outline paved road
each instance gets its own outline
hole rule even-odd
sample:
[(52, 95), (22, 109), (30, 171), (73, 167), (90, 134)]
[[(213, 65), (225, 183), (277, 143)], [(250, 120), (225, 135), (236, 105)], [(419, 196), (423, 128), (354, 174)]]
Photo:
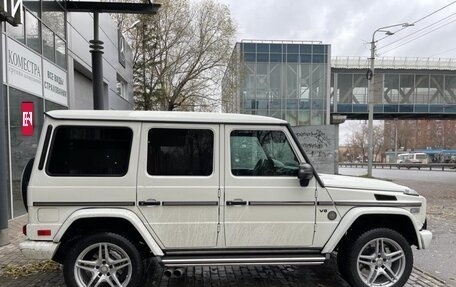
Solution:
[[(453, 286), (456, 286), (456, 195), (456, 171), (439, 171), (383, 169), (373, 169), (373, 177), (389, 179), (396, 183), (410, 187), (414, 189), (427, 198), (428, 204), (427, 212), (428, 214), (428, 228), (432, 231), (434, 236), (432, 244), (428, 250), (420, 250), (415, 252), (415, 266), (425, 270), (443, 279)], [(367, 174), (367, 170), (360, 168), (340, 168), (338, 173), (348, 175), (362, 175)]]

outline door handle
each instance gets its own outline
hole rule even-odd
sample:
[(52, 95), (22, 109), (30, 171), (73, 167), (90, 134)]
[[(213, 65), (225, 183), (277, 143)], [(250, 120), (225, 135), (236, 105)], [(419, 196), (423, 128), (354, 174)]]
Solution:
[(240, 205), (244, 206), (247, 205), (247, 201), (243, 201), (242, 199), (235, 199), (231, 201), (226, 201), (226, 205), (229, 206)]
[(137, 203), (141, 206), (157, 206), (161, 205), (161, 202), (154, 199), (149, 199), (145, 201), (140, 201)]

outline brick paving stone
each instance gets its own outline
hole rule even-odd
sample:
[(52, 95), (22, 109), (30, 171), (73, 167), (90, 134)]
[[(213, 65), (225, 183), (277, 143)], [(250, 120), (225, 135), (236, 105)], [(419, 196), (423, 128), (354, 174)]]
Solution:
[[(144, 283), (144, 287), (187, 287), (191, 286), (200, 287), (230, 287), (234, 286), (277, 287), (291, 286), (314, 287), (349, 287), (338, 274), (336, 265), (333, 259), (329, 263), (322, 266), (301, 266), (297, 265), (259, 266), (217, 266), (189, 267), (184, 269), (184, 275), (179, 278), (167, 278), (163, 276), (163, 268), (158, 265), (155, 260), (148, 260), (146, 269), (148, 273)], [(61, 270), (47, 271), (15, 279), (7, 277), (4, 271), (8, 264), (22, 265), (39, 261), (26, 259), (19, 251), (18, 244), (26, 238), (22, 233), (22, 226), (27, 220), (26, 215), (9, 221), (10, 245), (0, 247), (0, 287), (65, 287)], [(424, 271), (414, 268), (406, 287), (450, 287), (438, 278), (432, 276)]]

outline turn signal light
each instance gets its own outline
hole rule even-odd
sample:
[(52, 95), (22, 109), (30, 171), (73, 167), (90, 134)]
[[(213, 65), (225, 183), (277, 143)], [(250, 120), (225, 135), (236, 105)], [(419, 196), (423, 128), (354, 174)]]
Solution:
[(50, 236), (51, 234), (51, 230), (47, 229), (43, 230), (37, 230), (38, 237), (39, 236)]

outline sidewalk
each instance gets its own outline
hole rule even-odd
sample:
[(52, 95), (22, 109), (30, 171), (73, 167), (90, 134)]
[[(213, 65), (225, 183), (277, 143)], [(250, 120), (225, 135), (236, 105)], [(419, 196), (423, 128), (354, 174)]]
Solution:
[[(295, 286), (318, 287), (349, 287), (338, 275), (335, 264), (332, 260), (328, 265), (310, 267), (285, 265), (275, 266), (233, 266), (189, 267), (181, 278), (167, 278), (162, 275), (163, 271), (160, 266), (152, 263), (148, 269), (149, 274), (144, 286), (267, 286)], [(23, 216), (9, 221), (9, 227), (10, 244), (0, 248), (0, 287), (23, 287), (28, 286), (53, 287), (64, 286), (62, 272), (57, 264), (25, 259), (18, 248), (18, 244), (26, 238), (22, 233), (22, 226), (27, 222), (27, 217)], [(442, 281), (422, 271), (415, 268), (406, 286), (411, 287), (432, 287), (449, 286)]]

